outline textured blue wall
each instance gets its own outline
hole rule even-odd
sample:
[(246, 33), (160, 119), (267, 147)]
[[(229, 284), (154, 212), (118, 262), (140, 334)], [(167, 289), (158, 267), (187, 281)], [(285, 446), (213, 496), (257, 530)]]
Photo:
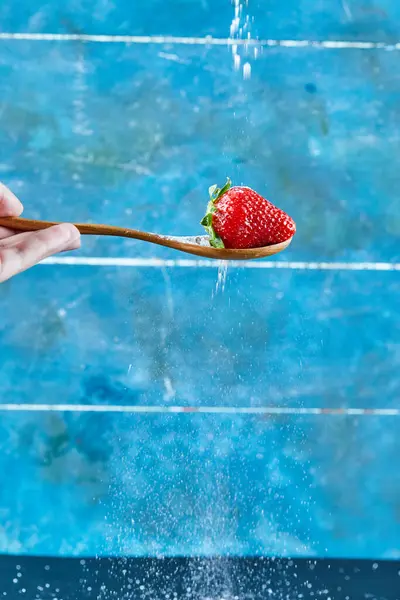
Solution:
[[(208, 185), (229, 176), (266, 194), (296, 218), (299, 232), (290, 250), (279, 261), (399, 261), (400, 208), (398, 198), (399, 170), (398, 52), (374, 49), (269, 48), (260, 53), (248, 82), (232, 69), (232, 57), (227, 47), (178, 44), (92, 44), (88, 43), (0, 40), (0, 175), (25, 201), (28, 216), (106, 222), (180, 234), (196, 231), (204, 209)], [(220, 553), (322, 556), (395, 557), (400, 555), (400, 480), (395, 467), (400, 448), (397, 419), (339, 416), (291, 417), (270, 420), (254, 416), (3, 412), (0, 421), (0, 469), (5, 479), (0, 487), (0, 552), (78, 555), (131, 553), (136, 555)], [(230, 269), (225, 293), (214, 294), (217, 272), (209, 268), (127, 268), (60, 265), (40, 267), (0, 287), (0, 402), (183, 406), (396, 407), (399, 395), (399, 272), (319, 271)], [(22, 18), (6, 0), (0, 8), (1, 31), (64, 32), (227, 36), (234, 12), (228, 0), (215, 2), (60, 2), (42, 4), (25, 0)], [(391, 41), (399, 39), (400, 10), (395, 2), (303, 2), (253, 2), (248, 11), (255, 16), (253, 29), (260, 37)], [(86, 239), (80, 257), (177, 257), (170, 252), (131, 241)]]
[[(117, 0), (111, 3), (104, 0), (54, 0), (44, 3), (39, 0), (23, 0), (19, 3), (20, 13), (11, 2), (6, 0), (0, 8), (1, 29), (5, 31), (32, 32), (149, 35), (201, 36), (228, 37), (230, 23), (233, 17), (233, 10), (231, 0)], [(284, 0), (249, 0), (249, 12), (254, 18), (254, 31), (262, 38), (327, 39), (355, 39), (392, 42), (397, 42), (400, 35), (400, 6), (393, 0)]]

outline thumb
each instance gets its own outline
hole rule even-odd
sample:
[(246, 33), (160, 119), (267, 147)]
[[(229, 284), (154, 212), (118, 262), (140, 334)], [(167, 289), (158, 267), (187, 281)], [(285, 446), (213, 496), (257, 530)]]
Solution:
[(23, 205), (19, 200), (4, 184), (0, 183), (0, 217), (16, 216), (20, 216), (23, 211)]

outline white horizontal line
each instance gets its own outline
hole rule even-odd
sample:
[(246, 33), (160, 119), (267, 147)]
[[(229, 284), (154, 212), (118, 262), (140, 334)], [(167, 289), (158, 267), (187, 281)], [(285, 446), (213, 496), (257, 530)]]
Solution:
[(394, 408), (319, 408), (309, 408), (271, 407), (198, 406), (150, 406), (136, 405), (132, 406), (116, 405), (57, 404), (8, 404), (0, 404), (0, 412), (76, 412), (99, 413), (172, 413), (176, 414), (191, 413), (233, 415), (289, 415), (326, 415), (349, 416), (400, 416), (400, 409)]
[(243, 45), (273, 47), (300, 48), (349, 49), (371, 49), (400, 50), (400, 42), (391, 44), (382, 42), (364, 41), (338, 40), (295, 40), (263, 39), (259, 40), (227, 38), (214, 38), (210, 36), (200, 37), (160, 36), (102, 35), (78, 34), (34, 33), (22, 33), (2, 32), (0, 36), (0, 40), (56, 41), (67, 42), (76, 41), (92, 43), (113, 43), (136, 44), (173, 44), (196, 45), (215, 45), (220, 46)]
[[(61, 265), (109, 267), (163, 268), (216, 268), (220, 267), (220, 262), (215, 260), (140, 258), (112, 257), (81, 257), (73, 256), (63, 257), (57, 256), (45, 260), (40, 264), (47, 265)], [(229, 261), (229, 265), (237, 268), (258, 269), (270, 269), (328, 271), (336, 270), (341, 271), (400, 271), (400, 263), (376, 262), (313, 262), (291, 261)]]

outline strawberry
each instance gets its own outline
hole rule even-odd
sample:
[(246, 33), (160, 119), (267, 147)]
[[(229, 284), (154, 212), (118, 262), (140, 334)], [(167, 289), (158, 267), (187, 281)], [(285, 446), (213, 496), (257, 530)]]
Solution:
[(296, 231), (296, 226), (291, 217), (251, 189), (243, 186), (231, 187), (230, 178), (221, 190), (215, 185), (209, 188), (210, 200), (207, 208), (207, 212), (201, 223), (209, 234), (211, 247), (219, 248), (238, 249), (262, 247), (283, 242), (292, 237)]

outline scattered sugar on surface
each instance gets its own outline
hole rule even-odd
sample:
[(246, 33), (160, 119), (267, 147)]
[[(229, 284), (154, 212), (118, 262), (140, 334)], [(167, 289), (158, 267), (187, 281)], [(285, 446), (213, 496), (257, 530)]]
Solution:
[(210, 247), (209, 238), (207, 235), (197, 236), (165, 236), (166, 239), (173, 241), (177, 241), (181, 243), (189, 244), (194, 245), (199, 245), (205, 247)]

